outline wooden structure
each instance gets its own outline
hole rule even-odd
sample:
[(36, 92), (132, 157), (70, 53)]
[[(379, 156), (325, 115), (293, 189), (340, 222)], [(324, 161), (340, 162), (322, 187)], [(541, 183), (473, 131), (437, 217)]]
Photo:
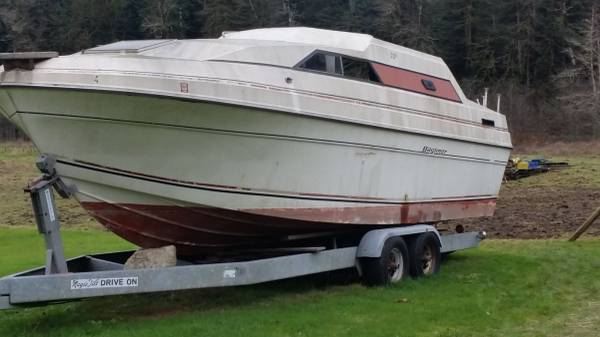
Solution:
[(588, 230), (588, 229), (594, 222), (596, 220), (600, 217), (600, 207), (598, 207), (592, 214), (577, 230), (569, 240), (570, 241), (574, 241), (578, 239), (582, 234)]

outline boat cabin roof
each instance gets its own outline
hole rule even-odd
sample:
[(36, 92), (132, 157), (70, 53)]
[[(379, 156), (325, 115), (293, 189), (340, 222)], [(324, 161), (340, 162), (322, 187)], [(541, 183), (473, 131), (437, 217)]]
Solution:
[(437, 57), (376, 39), (370, 35), (302, 27), (288, 27), (284, 28), (266, 28), (235, 32), (224, 32), (219, 39), (122, 41), (85, 50), (81, 54), (111, 54), (142, 55), (148, 57), (205, 61), (230, 61), (288, 67), (298, 66), (303, 60), (317, 50), (328, 52), (374, 62), (447, 80), (453, 80), (453, 76), (443, 60)]

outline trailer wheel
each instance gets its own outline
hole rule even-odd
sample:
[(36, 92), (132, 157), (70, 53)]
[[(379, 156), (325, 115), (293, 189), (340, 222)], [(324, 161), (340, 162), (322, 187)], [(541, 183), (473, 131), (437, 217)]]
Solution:
[(409, 267), (408, 249), (403, 237), (393, 237), (386, 240), (380, 257), (376, 258), (362, 258), (361, 263), (363, 274), (363, 279), (366, 284), (372, 286), (398, 283), (404, 279), (408, 273)]
[(409, 241), (409, 247), (410, 273), (412, 277), (419, 277), (425, 275), (432, 275), (439, 272), (441, 261), (441, 255), (439, 242), (437, 236), (431, 232), (429, 232), (420, 234)]

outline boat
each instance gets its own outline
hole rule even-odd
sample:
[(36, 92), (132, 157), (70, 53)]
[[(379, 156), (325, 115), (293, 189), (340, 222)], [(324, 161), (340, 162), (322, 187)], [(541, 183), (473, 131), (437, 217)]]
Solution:
[(299, 27), (226, 32), (218, 39), (122, 41), (87, 49), (72, 55), (60, 56), (53, 53), (4, 54), (0, 58), (0, 112), (29, 137), (40, 152), (55, 157), (57, 173), (86, 211), (114, 233), (143, 248), (176, 245), (179, 254), (192, 255), (266, 247), (283, 247), (302, 237), (324, 237), (337, 233), (422, 223), (433, 224), (446, 220), (493, 215), (504, 170), (512, 146), (505, 116), (467, 98), (443, 59), (376, 39), (370, 35)]

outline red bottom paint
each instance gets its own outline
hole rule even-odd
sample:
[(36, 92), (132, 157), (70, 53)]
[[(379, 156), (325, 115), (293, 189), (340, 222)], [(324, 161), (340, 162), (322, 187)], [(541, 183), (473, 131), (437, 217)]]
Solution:
[(286, 237), (290, 235), (336, 231), (368, 230), (375, 228), (422, 223), (432, 223), (444, 220), (492, 215), (496, 204), (496, 199), (489, 199), (410, 203), (398, 205), (369, 206), (334, 208), (306, 208), (252, 209), (236, 211), (216, 208), (129, 204), (113, 204), (97, 202), (82, 202), (84, 208), (107, 228), (125, 239), (143, 248), (159, 247), (174, 244), (177, 248), (179, 254), (189, 255), (223, 252), (238, 248), (248, 248), (264, 246), (276, 246), (286, 242)]

